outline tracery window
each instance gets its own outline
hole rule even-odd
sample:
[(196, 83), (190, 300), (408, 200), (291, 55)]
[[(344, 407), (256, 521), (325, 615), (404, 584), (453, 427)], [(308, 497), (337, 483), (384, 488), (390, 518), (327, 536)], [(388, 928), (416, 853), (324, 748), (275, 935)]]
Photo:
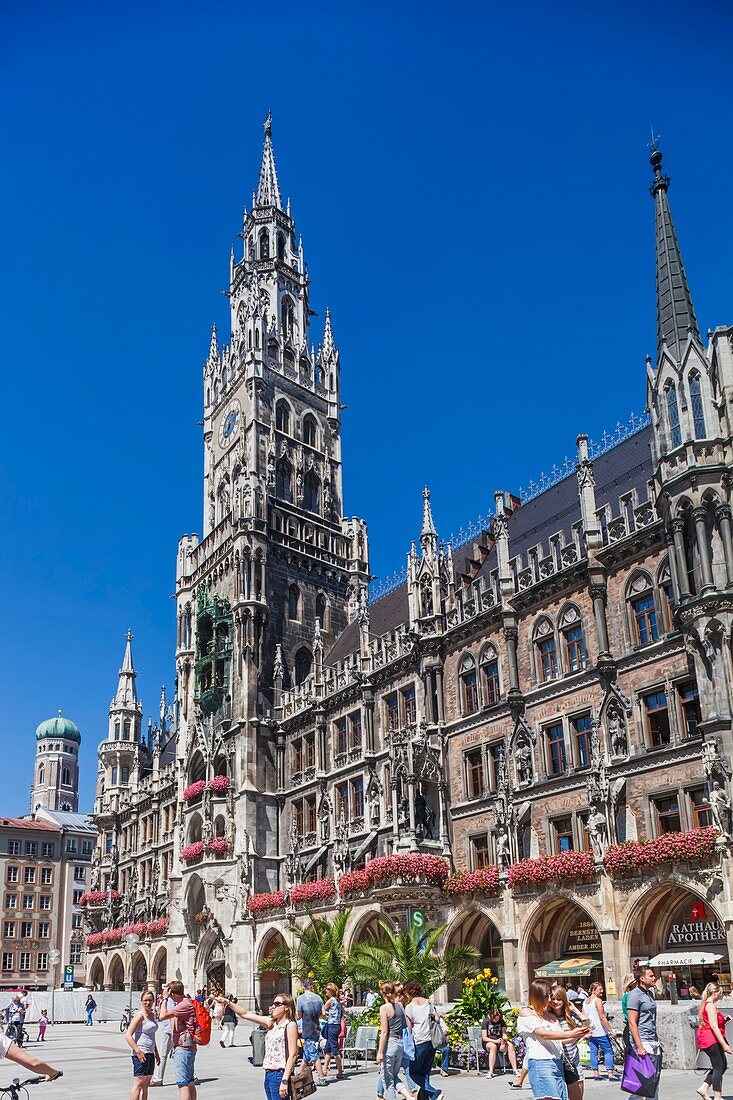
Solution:
[(313, 470), (309, 470), (306, 475), (304, 481), (304, 508), (308, 511), (318, 513), (320, 509), (320, 480), (317, 474)]
[(276, 468), (276, 493), (277, 497), (284, 501), (292, 503), (293, 498), (292, 483), (292, 467), (287, 458), (283, 456), (278, 462)]
[(280, 400), (276, 406), (276, 430), (290, 435), (290, 409), (286, 401)]
[(298, 586), (294, 584), (290, 584), (288, 592), (288, 617), (292, 620), (299, 620), (300, 596), (300, 592)]
[(665, 392), (670, 434), (670, 441), (673, 449), (681, 445), (681, 433), (679, 417), (679, 411), (675, 384), (670, 381), (665, 388)]
[(307, 415), (303, 421), (303, 442), (307, 445), (315, 448), (317, 445), (317, 429), (316, 422), (313, 416)]
[(658, 640), (659, 635), (656, 606), (651, 581), (645, 574), (638, 574), (631, 582), (629, 601), (631, 610), (634, 639), (636, 645), (646, 645)]
[(296, 685), (302, 684), (310, 673), (312, 662), (312, 656), (309, 650), (304, 647), (299, 650), (296, 654), (295, 661), (295, 679)]
[(696, 372), (689, 375), (689, 382), (690, 402), (693, 421), (694, 434), (696, 439), (704, 438), (706, 434), (705, 419), (700, 377)]
[(270, 246), (269, 233), (268, 229), (263, 227), (259, 235), (259, 259), (268, 259), (270, 254)]
[(484, 650), (481, 657), (481, 667), (483, 683), (484, 700), (487, 705), (493, 705), (500, 700), (501, 694), (498, 654), (493, 646), (487, 646)]
[(468, 653), (462, 660), (459, 671), (463, 713), (468, 715), (474, 713), (478, 710), (478, 685), (475, 659)]
[(539, 678), (541, 682), (548, 682), (557, 678), (558, 670), (557, 647), (552, 623), (547, 619), (541, 619), (535, 630), (535, 643), (537, 651)]
[(566, 667), (569, 672), (578, 672), (586, 669), (587, 655), (583, 632), (582, 620), (576, 607), (571, 606), (563, 614), (561, 618), (561, 631), (564, 639)]

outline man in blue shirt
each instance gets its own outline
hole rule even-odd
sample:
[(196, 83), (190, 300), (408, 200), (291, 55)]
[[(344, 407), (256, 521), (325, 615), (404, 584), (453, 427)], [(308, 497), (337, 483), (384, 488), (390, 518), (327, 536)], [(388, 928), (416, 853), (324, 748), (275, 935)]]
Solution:
[(321, 1037), (320, 1022), (323, 1009), (323, 999), (313, 991), (313, 980), (307, 979), (303, 981), (304, 992), (299, 995), (296, 1002), (296, 1016), (301, 1025), (301, 1034), (304, 1045), (304, 1060), (315, 1067), (315, 1080), (317, 1085), (325, 1085), (326, 1081), (320, 1057), (319, 1041)]

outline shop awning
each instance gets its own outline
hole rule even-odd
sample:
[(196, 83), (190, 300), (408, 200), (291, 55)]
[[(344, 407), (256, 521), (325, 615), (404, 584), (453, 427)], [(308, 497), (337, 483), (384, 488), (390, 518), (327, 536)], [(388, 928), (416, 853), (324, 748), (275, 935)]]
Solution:
[(719, 954), (701, 951), (696, 952), (686, 951), (661, 953), (650, 959), (648, 965), (652, 967), (710, 965), (719, 961), (723, 956)]
[(602, 959), (591, 957), (570, 957), (556, 960), (548, 963), (535, 970), (535, 977), (543, 978), (577, 977), (589, 975), (593, 970), (603, 965)]

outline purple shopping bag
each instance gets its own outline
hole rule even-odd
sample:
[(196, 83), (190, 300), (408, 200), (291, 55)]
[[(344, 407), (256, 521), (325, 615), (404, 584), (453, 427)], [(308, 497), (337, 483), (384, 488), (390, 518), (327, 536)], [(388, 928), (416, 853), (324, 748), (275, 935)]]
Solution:
[(654, 1057), (648, 1054), (641, 1056), (633, 1049), (626, 1052), (621, 1085), (621, 1089), (631, 1094), (652, 1099), (657, 1091), (661, 1066)]

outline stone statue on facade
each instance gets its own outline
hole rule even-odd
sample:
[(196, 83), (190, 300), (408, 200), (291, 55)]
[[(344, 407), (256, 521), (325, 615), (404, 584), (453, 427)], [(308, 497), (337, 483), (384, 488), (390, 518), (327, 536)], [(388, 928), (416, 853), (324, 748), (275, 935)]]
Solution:
[(435, 822), (435, 813), (428, 806), (421, 787), (415, 795), (414, 803), (415, 825), (419, 839), (423, 839), (426, 835), (430, 840), (434, 839), (432, 826)]
[(586, 829), (588, 833), (595, 862), (600, 864), (608, 847), (608, 826), (606, 815), (598, 805), (592, 805), (586, 822)]
[(626, 756), (628, 752), (628, 741), (625, 722), (620, 712), (615, 708), (609, 710), (607, 724), (608, 741), (610, 745), (613, 757), (619, 757)]
[(730, 766), (719, 751), (717, 740), (705, 740), (702, 744), (702, 763), (706, 776), (711, 784), (716, 780), (721, 784), (725, 784), (726, 780), (730, 778), (731, 774)]
[(710, 795), (710, 804), (713, 823), (723, 836), (731, 837), (731, 800), (721, 783), (717, 780), (712, 783)]
[(284, 867), (287, 881), (289, 885), (295, 884), (298, 880), (300, 876), (300, 858), (301, 844), (296, 821), (293, 819), (291, 826), (288, 852), (284, 861)]
[(526, 785), (532, 782), (533, 776), (532, 752), (530, 747), (524, 740), (517, 745), (515, 760), (516, 759), (517, 776), (518, 780), (521, 785)]
[(334, 869), (337, 876), (344, 874), (348, 869), (350, 861), (350, 850), (348, 842), (348, 832), (345, 820), (342, 815), (336, 827), (333, 848), (333, 857)]

